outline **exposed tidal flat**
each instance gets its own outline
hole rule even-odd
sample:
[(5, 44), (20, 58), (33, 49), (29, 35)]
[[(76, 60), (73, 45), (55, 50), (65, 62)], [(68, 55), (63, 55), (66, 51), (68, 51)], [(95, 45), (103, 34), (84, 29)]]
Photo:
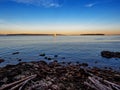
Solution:
[[(117, 58), (115, 54), (112, 52), (116, 52), (115, 53), (120, 51), (120, 36), (60, 36), (56, 37), (50, 36), (11, 36), (13, 37), (7, 36), (1, 36), (0, 39), (0, 59), (2, 60), (0, 64), (0, 80), (1, 90), (9, 90), (5, 88), (16, 88), (16, 87), (22, 90), (34, 90), (49, 90), (47, 89), (54, 90), (102, 90), (103, 88), (106, 90), (119, 90), (120, 88), (120, 58)], [(106, 52), (107, 54), (103, 54), (103, 56), (108, 56), (108, 53), (111, 55), (110, 58), (106, 58), (101, 56), (101, 51), (113, 51), (111, 52)]]

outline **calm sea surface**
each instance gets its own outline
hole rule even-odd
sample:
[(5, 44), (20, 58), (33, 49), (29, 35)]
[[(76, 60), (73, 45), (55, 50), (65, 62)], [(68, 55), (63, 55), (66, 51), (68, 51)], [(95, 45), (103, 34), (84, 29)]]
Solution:
[[(120, 53), (120, 36), (59, 36), (55, 37), (49, 36), (0, 36), (0, 58), (6, 59), (4, 60), (6, 61), (2, 63), (1, 62), (0, 67), (4, 66), (8, 64), (17, 64), (19, 59), (20, 59), (24, 62), (34, 61), (45, 60), (44, 57), (39, 56), (40, 53), (45, 53), (47, 57), (50, 57), (54, 59), (52, 60), (57, 60), (61, 62), (64, 61), (68, 62), (71, 61), (74, 63), (74, 62), (78, 61), (82, 63), (87, 63), (91, 66), (104, 67), (111, 67), (115, 69), (119, 69), (120, 67), (120, 59), (113, 59), (115, 58), (110, 59), (102, 58), (100, 54), (101, 51), (104, 50), (115, 51), (119, 51)], [(20, 52), (19, 54), (13, 55), (11, 54), (15, 52)], [(58, 57), (54, 58), (54, 55), (58, 55)], [(95, 63), (96, 62), (98, 63)]]

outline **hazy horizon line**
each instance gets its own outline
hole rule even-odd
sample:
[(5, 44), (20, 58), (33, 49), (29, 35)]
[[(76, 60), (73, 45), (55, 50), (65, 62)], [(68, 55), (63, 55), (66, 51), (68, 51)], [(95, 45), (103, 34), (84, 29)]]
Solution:
[(91, 33), (77, 34), (67, 34), (53, 33), (16, 33), (12, 34), (8, 33), (9, 34), (0, 34), (0, 35), (11, 36), (16, 36), (27, 35), (25, 36), (30, 35), (34, 35), (37, 36), (37, 35), (41, 36), (39, 35), (44, 36), (48, 36), (59, 35), (57, 36), (62, 35), (66, 35), (64, 36), (71, 35), (120, 35), (120, 34), (111, 34), (97, 33)]

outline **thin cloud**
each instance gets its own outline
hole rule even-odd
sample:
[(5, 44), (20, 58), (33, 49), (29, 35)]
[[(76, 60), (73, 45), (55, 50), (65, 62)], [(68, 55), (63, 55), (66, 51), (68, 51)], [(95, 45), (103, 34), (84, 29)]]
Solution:
[(17, 3), (21, 3), (31, 5), (41, 6), (46, 7), (61, 7), (63, 3), (64, 2), (60, 2), (65, 0), (9, 0)]
[(88, 3), (90, 4), (87, 4), (84, 6), (90, 8), (96, 5), (98, 3)]
[[(88, 3), (86, 5), (84, 5), (85, 7), (90, 8), (95, 6), (99, 4), (110, 3), (116, 0), (96, 0), (96, 2)], [(117, 0), (116, 1), (117, 1)]]

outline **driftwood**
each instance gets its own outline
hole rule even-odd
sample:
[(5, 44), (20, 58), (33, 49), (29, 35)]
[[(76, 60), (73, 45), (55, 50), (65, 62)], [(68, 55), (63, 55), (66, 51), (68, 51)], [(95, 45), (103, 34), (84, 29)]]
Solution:
[(18, 88), (20, 88), (17, 90), (22, 90), (22, 89), (28, 81), (33, 79), (38, 75), (33, 75), (26, 77), (18, 81), (16, 81), (12, 83), (4, 85), (0, 88), (0, 90), (10, 90), (8, 89), (13, 90), (14, 90)]
[(118, 85), (109, 81), (103, 79), (97, 76), (90, 74), (93, 76), (89, 76), (87, 81), (84, 82), (84, 84), (91, 88), (95, 89), (96, 90), (120, 90), (120, 85)]
[[(99, 75), (99, 74), (93, 72), (92, 71), (92, 70), (88, 68), (82, 67), (79, 68), (79, 65), (77, 65), (59, 66), (55, 65), (58, 64), (55, 62), (51, 64), (47, 65), (46, 63), (44, 66), (43, 62), (44, 63), (43, 61), (42, 64), (38, 63), (37, 64), (33, 63), (33, 67), (34, 66), (38, 66), (39, 67), (37, 68), (41, 70), (37, 70), (34, 72), (37, 73), (39, 77), (40, 78), (36, 78), (37, 75), (36, 74), (34, 75), (28, 76), (22, 79), (9, 84), (2, 85), (2, 87), (0, 87), (0, 90), (33, 90), (38, 89), (38, 90), (42, 89), (49, 90), (47, 89), (56, 90), (69, 90), (67, 89), (74, 90), (79, 90), (77, 89), (84, 90), (82, 89), (87, 90), (120, 90), (120, 85), (118, 85), (113, 82), (108, 81), (102, 78), (98, 77)], [(29, 72), (33, 71), (36, 67), (34, 67), (33, 70), (29, 70), (28, 68), (28, 72)], [(24, 67), (25, 65), (29, 65), (27, 64), (26, 64), (22, 66)], [(24, 71), (23, 67), (21, 70)], [(102, 72), (100, 72), (100, 75), (101, 75)], [(110, 74), (109, 72), (107, 75)], [(107, 78), (107, 76), (104, 77)], [(66, 83), (61, 83), (64, 82)], [(53, 89), (56, 88), (58, 89)], [(99, 71), (97, 72), (99, 73)], [(61, 72), (61, 76), (60, 74)], [(79, 79), (80, 77), (80, 81)], [(20, 66), (21, 68), (21, 65)], [(46, 69), (47, 68), (49, 69)], [(98, 75), (95, 75), (96, 74)], [(30, 81), (32, 82), (29, 82)]]

